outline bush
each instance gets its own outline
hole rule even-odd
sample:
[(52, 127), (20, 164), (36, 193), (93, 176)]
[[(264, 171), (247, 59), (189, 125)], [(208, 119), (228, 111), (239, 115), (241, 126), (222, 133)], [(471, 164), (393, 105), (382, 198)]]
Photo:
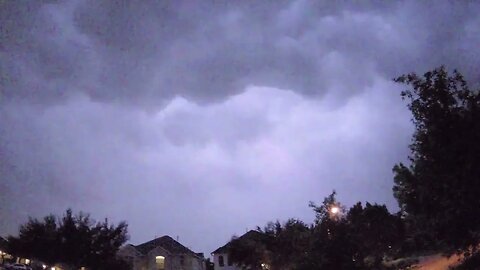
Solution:
[(480, 253), (478, 252), (468, 257), (463, 260), (460, 265), (457, 266), (450, 269), (457, 270), (476, 270), (480, 269)]

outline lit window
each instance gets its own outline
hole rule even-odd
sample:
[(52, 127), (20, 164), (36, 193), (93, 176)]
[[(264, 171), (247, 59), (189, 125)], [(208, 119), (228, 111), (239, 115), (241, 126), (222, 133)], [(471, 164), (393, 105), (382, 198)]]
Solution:
[(161, 256), (157, 256), (155, 257), (156, 269), (159, 270), (164, 270), (165, 268), (165, 257)]
[(224, 257), (223, 256), (219, 256), (219, 266), (222, 267), (224, 266)]

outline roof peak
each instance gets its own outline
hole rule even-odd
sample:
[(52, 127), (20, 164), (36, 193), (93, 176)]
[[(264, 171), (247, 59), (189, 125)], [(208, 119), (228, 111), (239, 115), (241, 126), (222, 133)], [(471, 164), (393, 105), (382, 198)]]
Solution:
[(255, 237), (262, 234), (262, 233), (257, 230), (252, 230), (254, 229), (247, 231), (246, 233), (238, 237), (234, 236), (233, 236), (231, 240), (229, 241), (224, 245), (218, 248), (214, 251), (213, 250), (212, 254), (224, 253), (227, 252), (230, 246), (231, 241), (234, 239), (247, 239)]
[(167, 251), (174, 254), (193, 254), (197, 256), (197, 254), (181, 244), (170, 236), (168, 235), (164, 235), (138, 245), (134, 246), (137, 250), (144, 254), (148, 253), (152, 250), (158, 247), (161, 247)]

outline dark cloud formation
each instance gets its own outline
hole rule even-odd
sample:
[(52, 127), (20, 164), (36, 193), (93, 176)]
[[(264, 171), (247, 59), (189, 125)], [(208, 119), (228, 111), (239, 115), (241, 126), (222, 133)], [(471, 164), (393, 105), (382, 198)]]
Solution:
[(374, 1), (360, 3), (320, 1), (112, 1), (77, 0), (73, 1), (1, 1), (0, 6), (0, 186), (1, 190), (0, 221), (0, 234), (14, 233), (17, 225), (29, 215), (38, 216), (72, 207), (90, 212), (96, 216), (129, 221), (133, 242), (143, 241), (162, 234), (179, 235), (181, 240), (195, 249), (208, 252), (220, 245), (232, 235), (275, 218), (297, 217), (309, 220), (314, 216), (306, 206), (309, 200), (320, 200), (335, 187), (346, 204), (369, 199), (396, 208), (391, 193), (391, 166), (406, 157), (411, 128), (408, 113), (398, 97), (398, 88), (390, 79), (405, 72), (422, 72), (442, 64), (462, 71), (473, 84), (479, 83), (480, 3), (473, 1), (398, 2)]
[(203, 1), (92, 1), (41, 4), (39, 0), (20, 3), (13, 1), (3, 3), (1, 18), (5, 25), (2, 29), (2, 93), (7, 97), (42, 99), (59, 99), (71, 95), (73, 90), (85, 93), (95, 100), (159, 105), (178, 94), (201, 103), (223, 99), (251, 84), (293, 89), (303, 94), (322, 95), (334, 84), (338, 91), (348, 96), (371, 83), (371, 74), (377, 72), (389, 77), (416, 69), (421, 70), (442, 64), (471, 70), (480, 63), (473, 47), (480, 43), (478, 10), (480, 3), (447, 1), (438, 3), (396, 2), (387, 4), (379, 2), (356, 4), (334, 4), (318, 1), (231, 1), (214, 4)]

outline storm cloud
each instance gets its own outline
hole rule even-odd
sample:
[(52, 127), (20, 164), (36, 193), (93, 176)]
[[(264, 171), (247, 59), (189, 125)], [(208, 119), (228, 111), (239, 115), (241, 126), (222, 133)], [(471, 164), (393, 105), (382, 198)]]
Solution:
[(391, 193), (393, 164), (406, 159), (411, 131), (410, 116), (399, 96), (399, 89), (390, 79), (407, 72), (422, 72), (440, 65), (459, 69), (474, 86), (479, 83), (480, 3), (472, 1), (389, 1), (353, 2), (307, 1), (4, 1), (0, 2), (0, 203), (0, 234), (15, 234), (18, 225), (29, 217), (61, 212), (68, 207), (89, 212), (94, 216), (129, 221), (132, 242), (137, 243), (161, 235), (179, 236), (181, 242), (198, 251), (210, 252), (236, 234), (278, 218), (296, 217), (309, 221), (314, 217), (307, 205), (310, 200), (318, 201), (335, 189), (345, 204), (368, 200), (386, 204), (395, 211), (396, 205)]

